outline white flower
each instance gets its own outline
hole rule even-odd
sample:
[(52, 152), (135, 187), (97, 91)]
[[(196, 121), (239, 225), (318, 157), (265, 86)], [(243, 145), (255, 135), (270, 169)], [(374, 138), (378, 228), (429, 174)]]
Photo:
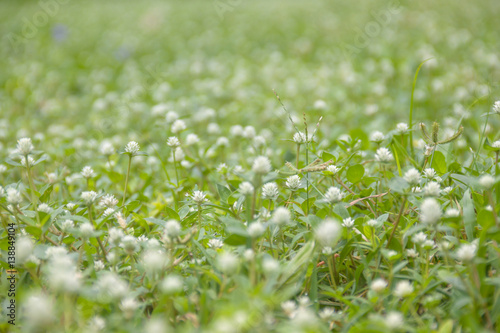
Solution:
[(99, 271), (104, 269), (105, 267), (105, 266), (102, 260), (97, 260), (95, 261), (94, 262), (94, 267), (95, 271)]
[(178, 119), (174, 121), (171, 127), (171, 130), (173, 134), (181, 132), (186, 129), (186, 125), (184, 121), (179, 119)]
[(41, 293), (32, 295), (23, 301), (22, 305), (24, 310), (23, 313), (25, 314), (27, 323), (35, 330), (40, 330), (41, 328), (49, 326), (55, 319), (54, 312), (54, 305), (52, 300), (48, 297)]
[(51, 209), (51, 207), (45, 203), (42, 203), (38, 205), (37, 210), (37, 211), (45, 213), (50, 213)]
[(115, 153), (115, 149), (113, 145), (110, 141), (103, 141), (100, 146), (99, 151), (100, 149), (101, 154), (108, 156), (113, 154)]
[(441, 190), (440, 185), (436, 182), (432, 181), (425, 185), (423, 190), (425, 196), (432, 196), (436, 197), (440, 195)]
[[(124, 297), (127, 293), (128, 285), (125, 281), (121, 280), (119, 276), (114, 273), (107, 271), (105, 271), (103, 275), (100, 276), (97, 282), (97, 285), (100, 291), (99, 296), (105, 298), (118, 299)], [(109, 261), (111, 262), (114, 261), (110, 259), (114, 253), (109, 253), (108, 256)]]
[(252, 195), (254, 191), (254, 188), (252, 184), (248, 182), (242, 182), (239, 186), (239, 192), (243, 195)]
[(277, 184), (273, 182), (271, 182), (264, 184), (264, 186), (262, 188), (262, 193), (264, 198), (274, 200), (279, 196), (278, 188)]
[(127, 297), (121, 301), (119, 308), (123, 311), (126, 318), (131, 318), (139, 306), (138, 302), (133, 298), (131, 297)]
[(378, 225), (378, 221), (374, 219), (369, 219), (371, 220), (367, 221), (367, 225), (373, 228), (374, 228)]
[(235, 125), (231, 127), (230, 130), (231, 135), (236, 137), (241, 136), (243, 136), (243, 127), (240, 125)]
[(327, 107), (327, 103), (323, 100), (319, 99), (321, 100), (316, 100), (314, 103), (313, 108), (319, 110), (325, 110)]
[(307, 138), (305, 133), (301, 132), (296, 132), (293, 137), (293, 141), (299, 144), (305, 143), (307, 142)]
[(388, 149), (384, 147), (377, 149), (375, 156), (375, 160), (378, 162), (385, 163), (389, 162), (393, 160), (393, 156), (389, 149)]
[(415, 185), (419, 183), (420, 179), (420, 174), (418, 170), (414, 168), (412, 168), (407, 171), (406, 171), (404, 175), (404, 179), (411, 185)]
[(97, 198), (98, 194), (94, 191), (83, 191), (81, 195), (82, 200), (88, 205), (90, 205), (94, 203), (94, 202)]
[(404, 281), (399, 281), (396, 285), (394, 292), (394, 294), (396, 297), (400, 297), (400, 298), (408, 296), (414, 291), (414, 289), (410, 282), (406, 280), (402, 280)]
[(96, 174), (95, 173), (91, 166), (86, 166), (82, 169), (81, 174), (84, 178), (85, 178), (89, 179), (95, 177)]
[(201, 191), (194, 191), (191, 198), (192, 198), (193, 201), (199, 205), (200, 205), (207, 200), (206, 198), (206, 194)]
[(7, 170), (7, 166), (3, 164), (0, 164), (0, 174), (2, 174), (6, 172)]
[(199, 139), (197, 135), (191, 133), (186, 136), (186, 145), (190, 146), (198, 143), (199, 141)]
[(372, 290), (377, 293), (381, 293), (382, 292), (386, 289), (387, 285), (387, 283), (384, 279), (380, 278), (376, 278), (378, 279), (373, 280), (370, 286), (371, 290)]
[(17, 205), (21, 203), (22, 202), (22, 198), (21, 193), (16, 189), (12, 188), (8, 188), (6, 189), (7, 197), (7, 202), (13, 205)]
[(326, 169), (326, 171), (332, 173), (334, 176), (340, 169), (340, 168), (333, 165), (329, 165)]
[(429, 179), (433, 179), (436, 175), (436, 171), (432, 168), (427, 168), (422, 172), (424, 173), (424, 177), (428, 178)]
[(151, 272), (157, 272), (161, 271), (164, 267), (166, 263), (166, 257), (164, 253), (158, 250), (151, 249), (146, 251), (142, 254), (142, 264), (146, 271)]
[(217, 259), (216, 264), (218, 269), (223, 273), (226, 274), (230, 274), (234, 273), (238, 269), (239, 263), (238, 258), (233, 254), (229, 252), (225, 252), (221, 254), (217, 257)]
[(229, 145), (229, 140), (225, 137), (219, 137), (216, 142), (216, 146), (221, 147), (228, 147)]
[(325, 198), (324, 200), (330, 203), (335, 203), (339, 202), (343, 199), (344, 195), (339, 188), (335, 187), (330, 187), (325, 194)]
[(248, 226), (247, 230), (250, 237), (255, 238), (262, 236), (265, 231), (265, 228), (263, 224), (259, 222), (253, 222)]
[(89, 332), (98, 333), (96, 332), (103, 331), (106, 326), (106, 321), (102, 318), (98, 316), (94, 316), (89, 320), (88, 327)]
[(271, 164), (269, 160), (266, 156), (259, 156), (254, 160), (252, 168), (253, 171), (258, 174), (266, 174), (270, 172), (271, 170)]
[(167, 145), (171, 147), (175, 147), (173, 148), (180, 146), (180, 142), (177, 137), (173, 136), (167, 139)]
[(130, 255), (136, 252), (137, 248), (137, 240), (134, 236), (130, 235), (127, 235), (123, 237), (120, 244), (120, 247), (122, 247), (126, 253)]
[(216, 123), (209, 123), (207, 127), (207, 132), (210, 134), (216, 134), (220, 133), (220, 128), (218, 124)]
[(171, 123), (178, 119), (179, 116), (178, 115), (175, 111), (168, 111), (165, 117), (167, 123)]
[(392, 329), (397, 329), (401, 328), (404, 324), (404, 319), (403, 315), (400, 312), (392, 311), (387, 314), (387, 315), (385, 319), (385, 323), (388, 328), (394, 330)]
[(498, 113), (500, 113), (500, 100), (496, 101), (495, 101), (492, 108), (493, 112)]
[(251, 249), (246, 249), (243, 253), (243, 258), (248, 261), (252, 260), (255, 256), (255, 252)]
[(446, 210), (445, 215), (447, 217), (458, 217), (460, 215), (460, 211), (458, 209), (450, 207)]
[(490, 145), (494, 148), (500, 148), (500, 140), (496, 140), (498, 141), (495, 141)]
[(246, 126), (243, 131), (243, 136), (246, 138), (251, 139), (255, 137), (256, 133), (255, 128), (252, 126)]
[(161, 286), (161, 290), (166, 294), (170, 295), (175, 294), (183, 290), (183, 282), (181, 278), (177, 275), (171, 274), (173, 275), (169, 275), (162, 281)]
[(332, 219), (326, 219), (318, 226), (314, 232), (316, 238), (322, 246), (333, 247), (336, 243), (340, 237), (342, 232), (341, 227), (338, 222)]
[(210, 248), (217, 249), (222, 247), (223, 246), (223, 242), (219, 239), (213, 238), (208, 241), (208, 245)]
[(280, 265), (278, 261), (273, 258), (268, 257), (264, 259), (262, 263), (262, 267), (263, 271), (267, 274), (273, 274), (280, 271)]
[(34, 149), (31, 138), (22, 138), (17, 141), (17, 150), (21, 155), (25, 155), (25, 156), (31, 153)]
[(281, 307), (284, 312), (287, 316), (290, 316), (296, 311), (297, 307), (296, 303), (294, 301), (290, 300), (286, 301), (281, 303)]
[(134, 155), (138, 153), (140, 149), (140, 147), (138, 143), (134, 141), (130, 141), (126, 146), (125, 148), (125, 152), (130, 154)]
[(168, 220), (165, 224), (164, 233), (166, 237), (170, 238), (174, 238), (179, 236), (181, 232), (181, 226), (179, 222), (175, 220), (171, 219), (173, 220)]
[(298, 190), (298, 189), (300, 186), (301, 179), (300, 176), (296, 175), (295, 175), (288, 177), (286, 181), (286, 185), (289, 189), (293, 191)]
[(238, 165), (237, 165), (233, 168), (233, 172), (236, 174), (241, 174), (245, 172), (244, 168), (242, 166)]
[(68, 219), (67, 219), (61, 223), (61, 231), (63, 232), (67, 232), (72, 228), (74, 227), (74, 224), (72, 220)]
[(487, 190), (492, 188), (495, 182), (495, 178), (488, 174), (484, 174), (484, 175), (480, 177), (479, 182), (480, 186)]
[(353, 227), (354, 225), (354, 220), (350, 217), (343, 219), (343, 221), (342, 226), (349, 229)]
[(100, 203), (101, 206), (110, 208), (114, 207), (118, 204), (118, 200), (111, 194), (106, 194), (101, 198)]
[(31, 239), (24, 236), (18, 239), (17, 240), (15, 245), (16, 247), (16, 252), (15, 254), (17, 263), (24, 263), (32, 254), (32, 252), (34, 247), (33, 243)]
[(94, 231), (94, 227), (88, 222), (84, 222), (86, 223), (81, 224), (79, 229), (82, 237), (87, 239), (91, 237)]
[(287, 208), (283, 207), (279, 207), (273, 212), (272, 219), (272, 220), (275, 224), (280, 225), (288, 224), (290, 222), (291, 218), (291, 214), (290, 212)]
[(477, 250), (477, 247), (475, 243), (470, 243), (472, 244), (465, 244), (461, 245), (459, 249), (457, 251), (457, 257), (459, 260), (463, 262), (467, 262), (471, 261), (475, 258)]
[(378, 143), (382, 142), (384, 140), (385, 136), (382, 132), (378, 131), (375, 131), (371, 133), (370, 138), (371, 141)]
[(396, 125), (396, 131), (400, 134), (404, 134), (408, 132), (409, 128), (407, 123), (401, 122)]
[(123, 231), (122, 230), (115, 227), (109, 229), (108, 234), (109, 235), (108, 238), (109, 243), (113, 245), (118, 245), (121, 241), (121, 240), (124, 235)]
[(33, 157), (31, 156), (22, 156), (20, 161), (21, 163), (24, 167), (33, 166), (35, 163), (35, 161)]
[(423, 248), (427, 250), (430, 250), (434, 248), (435, 246), (435, 242), (432, 240), (426, 240), (422, 245)]
[(412, 237), (412, 241), (416, 244), (422, 244), (426, 241), (427, 237), (423, 232), (419, 232)]
[(406, 252), (408, 257), (410, 258), (414, 258), (418, 257), (418, 252), (414, 249), (407, 249)]
[(442, 213), (441, 208), (438, 202), (433, 198), (425, 198), (420, 207), (420, 220), (422, 223), (433, 224), (437, 222), (438, 222), (441, 217)]

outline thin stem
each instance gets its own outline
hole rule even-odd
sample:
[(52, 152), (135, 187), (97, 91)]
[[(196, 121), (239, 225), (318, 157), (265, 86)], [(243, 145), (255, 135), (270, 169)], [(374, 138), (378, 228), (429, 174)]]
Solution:
[(405, 196), (401, 205), (399, 213), (395, 222), (394, 225), (392, 232), (388, 240), (386, 247), (389, 247), (389, 243), (390, 244), (393, 237), (401, 219), (404, 209), (406, 202), (406, 198)]
[(127, 170), (125, 184), (123, 196), (123, 200), (122, 205), (124, 205), (126, 200), (126, 194), (128, 185), (129, 175), (131, 167), (132, 156), (130, 154), (129, 157), (128, 168)]

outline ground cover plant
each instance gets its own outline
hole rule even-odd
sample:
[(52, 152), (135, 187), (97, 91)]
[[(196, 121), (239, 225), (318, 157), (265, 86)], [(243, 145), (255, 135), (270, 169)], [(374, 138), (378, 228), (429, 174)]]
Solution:
[(0, 64), (0, 243), (2, 331), (11, 332), (499, 332), (500, 304), (500, 182), (499, 171), (500, 133), (500, 62), (498, 32), (498, 1), (362, 1), (358, 4), (336, 1), (216, 1), (46, 1), (2, 2)]

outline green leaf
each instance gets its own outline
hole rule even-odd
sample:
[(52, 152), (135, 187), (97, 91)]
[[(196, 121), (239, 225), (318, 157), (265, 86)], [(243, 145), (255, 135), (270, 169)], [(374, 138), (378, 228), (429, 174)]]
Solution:
[(224, 243), (228, 245), (234, 246), (238, 246), (246, 244), (247, 240), (247, 238), (238, 234), (232, 234), (224, 240)]
[(346, 175), (348, 181), (349, 181), (354, 184), (358, 182), (363, 178), (365, 171), (364, 167), (360, 164), (356, 164), (348, 168)]
[(434, 170), (440, 174), (443, 174), (447, 172), (447, 168), (446, 161), (444, 154), (439, 151), (435, 151), (433, 157), (431, 157), (432, 159), (432, 168), (434, 168)]
[(231, 195), (232, 194), (230, 190), (224, 186), (219, 184), (217, 184), (217, 191), (221, 199), (221, 202), (228, 203), (228, 200)]

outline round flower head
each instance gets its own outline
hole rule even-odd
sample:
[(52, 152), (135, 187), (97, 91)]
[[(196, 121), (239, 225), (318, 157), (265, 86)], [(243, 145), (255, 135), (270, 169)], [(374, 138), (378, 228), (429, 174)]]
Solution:
[(400, 297), (400, 298), (408, 296), (414, 291), (414, 289), (410, 282), (406, 280), (402, 280), (404, 281), (399, 281), (396, 285), (394, 292), (394, 294), (396, 297)]
[(175, 147), (173, 148), (180, 146), (180, 142), (177, 137), (173, 136), (171, 137), (169, 137), (167, 141), (167, 145), (171, 147)]
[(35, 161), (33, 157), (31, 156), (22, 156), (20, 161), (23, 166), (26, 167), (30, 167), (34, 165), (35, 163)]
[(500, 114), (500, 99), (499, 101), (495, 101), (492, 108), (493, 112), (498, 113)]
[(239, 137), (243, 136), (244, 132), (243, 127), (240, 125), (235, 125), (231, 127), (230, 130), (231, 135), (235, 137)]
[(7, 194), (7, 199), (6, 199), (8, 203), (14, 205), (19, 205), (21, 202), (22, 204), (22, 197), (21, 193), (17, 189), (11, 188), (7, 188), (6, 192)]
[(380, 293), (384, 291), (387, 287), (387, 283), (384, 279), (380, 278), (373, 280), (370, 286), (371, 289), (377, 293)]
[(22, 138), (17, 141), (17, 150), (21, 155), (25, 155), (25, 156), (31, 153), (34, 149), (31, 138)]
[(243, 131), (243, 135), (245, 138), (252, 139), (255, 137), (256, 133), (255, 128), (252, 126), (246, 126)]
[(291, 218), (291, 214), (290, 212), (287, 208), (283, 207), (279, 207), (273, 212), (272, 219), (272, 220), (275, 224), (280, 225), (288, 224), (290, 222)]
[(481, 187), (488, 190), (488, 189), (492, 188), (495, 182), (495, 178), (487, 173), (479, 178), (479, 183)]
[(23, 312), (26, 316), (26, 322), (29, 326), (34, 328), (35, 330), (39, 330), (44, 327), (48, 327), (56, 318), (54, 314), (54, 305), (51, 299), (43, 294), (39, 293), (31, 296), (24, 300), (23, 305), (24, 310)]
[(81, 224), (79, 229), (80, 233), (81, 236), (86, 239), (92, 237), (94, 231), (94, 227), (88, 222), (84, 222), (86, 223)]
[(38, 204), (37, 211), (45, 213), (50, 213), (51, 209), (51, 207), (45, 203), (41, 203), (39, 206)]
[(370, 138), (370, 140), (376, 143), (379, 143), (383, 141), (385, 137), (385, 136), (382, 132), (378, 131), (374, 131), (376, 132), (371, 133)]
[(403, 123), (398, 123), (396, 127), (396, 131), (400, 134), (404, 134), (408, 132), (409, 128), (407, 123), (401, 122)]
[(354, 225), (354, 220), (350, 217), (343, 219), (343, 221), (342, 226), (349, 229), (353, 227)]
[(139, 306), (139, 304), (134, 298), (130, 297), (125, 297), (121, 302), (119, 306), (122, 311), (123, 311), (126, 318), (131, 318)]
[(404, 179), (411, 185), (415, 185), (419, 183), (420, 179), (420, 173), (417, 169), (413, 168), (412, 168), (407, 171), (406, 171), (404, 175)]
[(295, 191), (299, 189), (301, 181), (300, 177), (301, 176), (295, 175), (288, 177), (286, 181), (286, 185), (290, 190)]
[(177, 120), (175, 120), (172, 125), (171, 128), (172, 133), (177, 134), (175, 133), (179, 133), (186, 129), (186, 125), (184, 121), (179, 119)]
[(441, 207), (437, 201), (433, 198), (425, 198), (420, 207), (420, 220), (422, 223), (433, 224), (437, 222), (438, 222), (441, 217), (442, 214)]
[(173, 275), (168, 275), (162, 282), (160, 287), (163, 292), (168, 295), (175, 294), (183, 290), (183, 282), (181, 278), (177, 275), (171, 274)]
[(201, 191), (194, 191), (191, 198), (192, 198), (193, 201), (199, 205), (200, 205), (207, 200), (206, 198), (206, 194)]
[(375, 160), (378, 162), (383, 163), (387, 163), (393, 160), (393, 156), (389, 149), (388, 149), (384, 147), (377, 149), (375, 156)]
[(430, 179), (434, 179), (435, 176), (436, 178), (436, 171), (432, 168), (427, 168), (422, 172), (424, 173), (424, 177)]
[(223, 242), (219, 239), (213, 238), (208, 241), (208, 245), (210, 248), (217, 249), (222, 247), (223, 246)]
[(262, 193), (264, 198), (274, 200), (278, 198), (279, 194), (278, 187), (276, 183), (272, 182), (268, 183), (266, 183), (262, 188)]
[(238, 257), (237, 257), (233, 254), (229, 252), (225, 252), (221, 254), (220, 254), (217, 258), (216, 264), (218, 269), (223, 273), (226, 274), (231, 274), (236, 272), (238, 268), (239, 264), (239, 262)]
[(90, 205), (94, 203), (97, 198), (98, 194), (94, 191), (83, 191), (81, 195), (82, 200), (88, 205)]
[(100, 149), (101, 154), (108, 156), (113, 154), (115, 153), (115, 149), (112, 143), (108, 141), (103, 141), (100, 146), (99, 151)]
[(307, 138), (305, 133), (301, 132), (296, 132), (293, 137), (293, 141), (297, 143), (298, 144), (306, 143), (307, 142)]
[(137, 240), (134, 236), (130, 235), (127, 235), (123, 237), (120, 245), (124, 250), (126, 253), (130, 255), (136, 252), (137, 248)]
[(326, 219), (317, 227), (314, 233), (316, 238), (321, 245), (327, 247), (334, 247), (340, 237), (342, 232), (341, 227), (338, 222), (332, 219)]
[(424, 243), (427, 239), (426, 233), (420, 232), (416, 234), (412, 237), (412, 241), (416, 244), (420, 244), (419, 245)]
[(191, 133), (186, 136), (186, 141), (185, 139), (186, 145), (190, 146), (198, 143), (199, 141), (199, 139), (197, 135)]
[(134, 141), (130, 141), (126, 146), (125, 148), (125, 152), (130, 154), (133, 155), (137, 154), (139, 152), (140, 148), (140, 147), (138, 143)]
[(95, 177), (95, 173), (91, 166), (86, 166), (82, 169), (81, 174), (84, 178), (89, 179)]
[(339, 188), (335, 187), (330, 187), (325, 194), (325, 198), (324, 200), (330, 203), (335, 203), (339, 202), (343, 199), (344, 195)]
[(333, 174), (333, 175), (337, 174), (340, 169), (339, 167), (333, 165), (329, 165), (326, 169), (326, 171), (327, 171)]
[(254, 188), (252, 184), (248, 182), (242, 182), (239, 186), (239, 192), (243, 195), (252, 195), (254, 191)]
[(261, 236), (265, 232), (265, 228), (263, 224), (259, 222), (254, 222), (249, 225), (247, 230), (249, 235), (253, 238), (257, 238)]
[(403, 315), (400, 312), (392, 311), (387, 314), (387, 315), (385, 319), (385, 323), (388, 328), (392, 330), (400, 329), (404, 324), (404, 319)]
[(168, 123), (172, 123), (173, 122), (179, 118), (178, 114), (174, 111), (168, 111), (165, 117), (165, 118)]
[(103, 196), (100, 201), (100, 205), (106, 207), (110, 208), (114, 207), (118, 204), (118, 200), (113, 196), (115, 195), (107, 194)]
[(271, 170), (271, 164), (269, 160), (266, 156), (260, 156), (255, 159), (253, 163), (252, 170), (257, 174), (266, 174), (270, 172)]
[(468, 262), (473, 260), (476, 256), (477, 248), (476, 244), (472, 243), (470, 244), (465, 244), (461, 245), (459, 249), (457, 251), (457, 257), (460, 261), (464, 262)]
[(175, 220), (169, 220), (165, 223), (165, 227), (164, 231), (166, 236), (170, 238), (174, 238), (180, 235), (181, 231), (181, 226), (179, 222)]
[(440, 195), (441, 190), (440, 185), (436, 182), (432, 181), (425, 185), (425, 186), (423, 190), (425, 196), (432, 196), (436, 197)]
[(500, 148), (500, 140), (496, 140), (498, 141), (495, 141), (490, 145), (494, 148), (498, 148), (496, 149)]
[(321, 110), (325, 110), (327, 107), (327, 103), (323, 100), (316, 100), (313, 105), (314, 109)]

